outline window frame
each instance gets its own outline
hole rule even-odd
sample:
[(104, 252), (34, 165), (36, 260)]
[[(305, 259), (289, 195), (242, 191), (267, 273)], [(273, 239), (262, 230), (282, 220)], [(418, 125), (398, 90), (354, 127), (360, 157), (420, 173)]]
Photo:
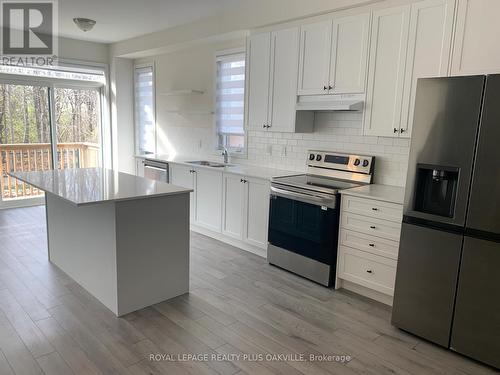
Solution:
[(153, 154), (156, 154), (158, 149), (158, 133), (157, 122), (156, 99), (156, 70), (155, 61), (134, 64), (133, 69), (133, 87), (134, 119), (134, 151), (136, 155), (140, 155), (138, 144), (138, 118), (136, 110), (136, 69), (144, 68), (149, 67), (152, 69), (152, 106), (154, 129), (154, 147)]
[(213, 109), (214, 107), (213, 125), (214, 152), (218, 154), (223, 150), (222, 146), (219, 143), (219, 136), (217, 124), (217, 94), (218, 72), (218, 62), (221, 57), (232, 55), (243, 55), (245, 62), (245, 73), (244, 92), (243, 127), (244, 147), (238, 151), (234, 149), (227, 149), (229, 154), (233, 157), (245, 159), (248, 155), (248, 137), (246, 125), (246, 108), (247, 86), (247, 74), (248, 70), (246, 49), (244, 45), (235, 48), (219, 50), (215, 52), (213, 62), (214, 66), (213, 69), (214, 73), (213, 88)]

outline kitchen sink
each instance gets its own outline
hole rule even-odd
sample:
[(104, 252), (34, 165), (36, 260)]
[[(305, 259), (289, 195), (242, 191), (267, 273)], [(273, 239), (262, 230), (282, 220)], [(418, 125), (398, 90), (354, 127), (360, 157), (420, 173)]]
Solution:
[(189, 161), (186, 163), (193, 164), (203, 166), (215, 167), (216, 168), (227, 167), (225, 166), (230, 167), (234, 165), (230, 164), (226, 164), (217, 162), (205, 161)]

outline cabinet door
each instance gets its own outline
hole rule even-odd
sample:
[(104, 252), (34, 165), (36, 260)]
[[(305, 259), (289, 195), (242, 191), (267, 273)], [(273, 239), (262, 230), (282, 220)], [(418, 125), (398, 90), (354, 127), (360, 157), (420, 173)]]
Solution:
[(267, 249), (269, 211), (270, 187), (269, 181), (252, 178), (246, 178), (247, 182), (246, 184), (245, 199), (244, 240), (253, 245), (263, 249)]
[(499, 46), (500, 24), (498, 17), (500, 13), (500, 1), (496, 0), (459, 0), (456, 21), (454, 44), (452, 67), (452, 75), (466, 75), (500, 73), (500, 50)]
[[(194, 182), (194, 173), (192, 172), (193, 168), (188, 166), (169, 163), (170, 181), (171, 184), (191, 189), (195, 189)], [(195, 194), (190, 192), (190, 219), (192, 223), (194, 221), (195, 203)]]
[(209, 170), (202, 168), (198, 168), (194, 170), (196, 174), (195, 181), (196, 206), (195, 211), (195, 223), (206, 228), (217, 232), (221, 232), (222, 208), (222, 172)]
[(322, 22), (301, 26), (299, 72), (298, 95), (309, 95), (326, 94), (329, 92), (323, 88), (328, 85), (329, 76), (332, 29), (332, 21), (328, 20)]
[(224, 174), (223, 181), (223, 211), (222, 230), (223, 234), (242, 240), (243, 236), (244, 201), (245, 186), (244, 181), (245, 180), (242, 176), (229, 174)]
[(410, 137), (413, 118), (417, 82), (417, 78), (444, 76), (448, 76), (449, 60), (451, 47), (454, 7), (455, 0), (426, 0), (412, 4), (409, 34), (405, 84), (403, 97), (402, 114), (400, 130), (400, 137)]
[(399, 133), (401, 117), (403, 86), (404, 82), (409, 23), (410, 5), (385, 9), (374, 12), (373, 17), (373, 25), (371, 35), (371, 41), (368, 86), (365, 111), (364, 131), (366, 135), (387, 136), (395, 136)]
[(254, 128), (263, 129), (264, 125), (268, 125), (268, 105), (269, 97), (270, 65), (271, 41), (270, 33), (263, 33), (250, 36), (248, 40), (247, 51), (247, 127)]
[(295, 108), (297, 96), (298, 63), (299, 53), (299, 28), (292, 28), (290, 29), (282, 30), (272, 33), (272, 62), (273, 60), (271, 75), (271, 98), (269, 108), (270, 130), (284, 132), (293, 132), (295, 129)]
[(136, 175), (140, 177), (144, 177), (144, 159), (141, 159), (137, 158), (136, 161)]
[(334, 88), (328, 92), (331, 94), (358, 93), (364, 93), (365, 89), (366, 72), (367, 64), (370, 17), (370, 13), (341, 18), (333, 20), (330, 75), (330, 85)]

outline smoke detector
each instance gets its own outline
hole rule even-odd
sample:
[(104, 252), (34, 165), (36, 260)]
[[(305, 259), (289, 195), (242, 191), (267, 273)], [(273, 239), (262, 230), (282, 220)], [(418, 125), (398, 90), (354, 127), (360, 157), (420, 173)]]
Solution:
[(74, 23), (76, 24), (79, 29), (85, 32), (89, 31), (93, 28), (96, 23), (96, 21), (91, 19), (85, 18), (73, 18)]

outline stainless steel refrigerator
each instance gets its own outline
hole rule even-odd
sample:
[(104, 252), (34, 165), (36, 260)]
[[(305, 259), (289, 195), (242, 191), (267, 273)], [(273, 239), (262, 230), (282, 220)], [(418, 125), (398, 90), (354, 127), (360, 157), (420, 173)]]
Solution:
[(392, 321), (395, 326), (500, 369), (500, 75), (418, 79), (408, 172), (406, 184), (404, 211), (394, 298)]

